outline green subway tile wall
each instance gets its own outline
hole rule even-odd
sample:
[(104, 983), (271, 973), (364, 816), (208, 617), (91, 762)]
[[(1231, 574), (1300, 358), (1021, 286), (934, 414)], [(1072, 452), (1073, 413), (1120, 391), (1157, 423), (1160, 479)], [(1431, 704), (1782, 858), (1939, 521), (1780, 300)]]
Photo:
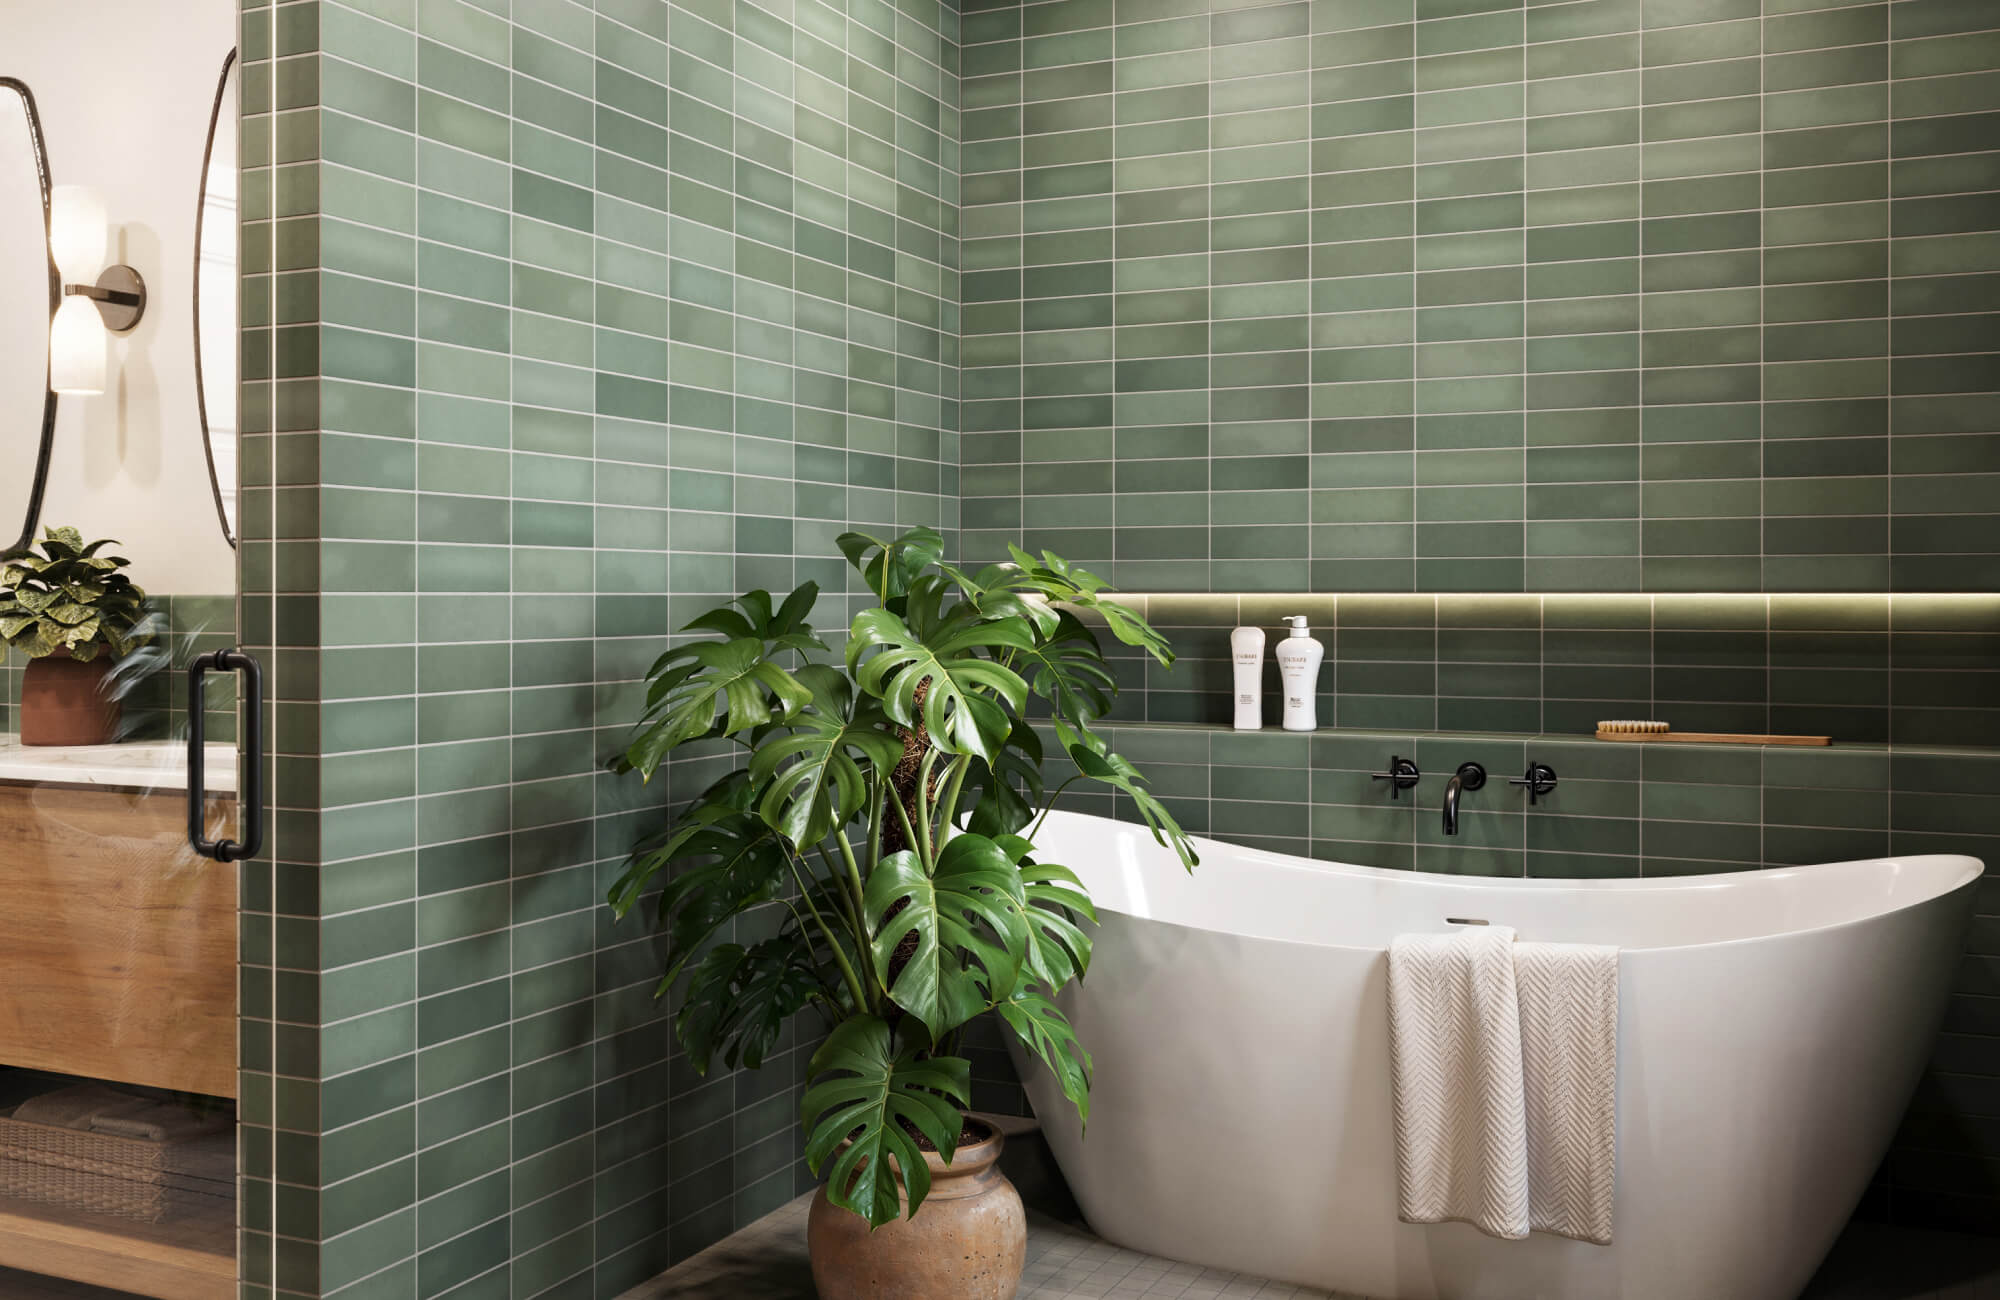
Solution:
[(964, 549), (983, 557), (1018, 535), (1108, 569), (1121, 586), (1156, 591), (1920, 591), (2000, 588), (1999, 428), (2000, 8), (1975, 0), (1226, 0), (968, 0), (964, 25)]
[[(1187, 656), (1171, 674), (1122, 656), (1119, 739), (1194, 829), (1316, 855), (1446, 870), (1585, 875), (1746, 867), (1934, 847), (1985, 854), (2000, 681), (2000, 598), (1917, 594), (2000, 589), (2000, 398), (1989, 290), (2000, 281), (2000, 18), (1980, 0), (1833, 5), (1815, 0), (1297, 0), (244, 0), (244, 404), (241, 638), (268, 666), (273, 833), (242, 879), (243, 1263), (248, 1296), (610, 1296), (801, 1189), (795, 1118), (802, 1040), (761, 1073), (697, 1079), (671, 1050), (646, 936), (599, 906), (625, 846), (718, 765), (689, 759), (647, 790), (602, 771), (668, 631), (727, 594), (809, 578), (851, 596), (831, 538), (849, 525), (939, 525), (976, 559), (1019, 537), (1095, 565), (1143, 598)], [(1933, 1073), (1870, 1207), (1909, 1221), (2000, 1229), (2000, 951), (1986, 899)], [(1505, 769), (1534, 746), (1565, 774), (1546, 816), (1488, 808), (1478, 838), (1448, 845), (1355, 779), (1401, 744), (1434, 770), (1475, 749)], [(1309, 613), (1328, 647), (1320, 738), (1218, 733), (1230, 626)], [(1856, 747), (1808, 756), (1728, 750), (1695, 782), (1686, 757), (1578, 739), (1604, 716), (1663, 716), (1683, 728), (1825, 731)]]
[(245, 1269), (250, 1294), (343, 1297), (613, 1296), (800, 1191), (797, 1082), (810, 1043), (793, 1043), (761, 1072), (696, 1077), (673, 1051), (644, 923), (613, 924), (603, 893), (632, 839), (714, 770), (692, 759), (646, 787), (602, 770), (643, 700), (636, 681), (680, 623), (743, 588), (820, 580), (838, 626), (846, 573), (832, 539), (848, 527), (957, 526), (957, 14), (938, 0), (295, 0), (245, 5), (245, 641), (269, 658), (275, 740), (273, 861), (245, 873)]

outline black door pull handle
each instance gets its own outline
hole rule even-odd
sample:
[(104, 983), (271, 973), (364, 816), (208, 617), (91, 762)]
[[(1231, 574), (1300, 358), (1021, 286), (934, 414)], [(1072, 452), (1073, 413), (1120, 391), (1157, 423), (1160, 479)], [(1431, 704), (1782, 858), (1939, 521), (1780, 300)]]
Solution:
[[(194, 852), (222, 863), (254, 857), (262, 848), (264, 817), (261, 787), (263, 768), (263, 686), (260, 666), (252, 656), (234, 648), (205, 653), (195, 657), (188, 666), (188, 753), (187, 757), (188, 837)], [(205, 743), (205, 676), (210, 671), (241, 672), (247, 687), (246, 709), (242, 710), (245, 758), (237, 799), (239, 840), (223, 839), (214, 842), (206, 838)]]

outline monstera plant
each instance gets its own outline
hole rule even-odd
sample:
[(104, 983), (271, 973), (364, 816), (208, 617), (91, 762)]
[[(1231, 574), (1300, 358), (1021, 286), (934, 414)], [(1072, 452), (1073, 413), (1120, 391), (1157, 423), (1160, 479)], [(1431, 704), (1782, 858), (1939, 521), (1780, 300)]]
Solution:
[[(811, 1061), (803, 1106), (807, 1159), (832, 1201), (880, 1226), (922, 1206), (930, 1182), (920, 1142), (951, 1161), (970, 1099), (969, 1063), (959, 1051), (967, 1023), (991, 1012), (1045, 1066), (1087, 1120), (1091, 1062), (1053, 998), (1090, 964), (1092, 905), (1075, 874), (1037, 852), (1034, 833), (1053, 798), (1077, 780), (1114, 788), (1191, 869), (1197, 858), (1182, 829), (1093, 725), (1108, 712), (1117, 686), (1084, 614), (1167, 665), (1173, 652), (1138, 613), (1111, 600), (1101, 579), (1046, 552), (969, 572), (944, 562), (941, 536), (923, 528), (887, 540), (853, 532), (838, 539), (876, 604), (855, 616), (839, 655), (807, 623), (819, 593), (810, 581), (779, 602), (756, 590), (691, 622), (686, 630), (710, 635), (668, 651), (649, 671), (645, 712), (619, 765), (651, 777), (676, 750), (734, 754), (735, 766), (635, 849), (609, 897), (619, 917), (644, 902), (658, 911), (665, 945), (659, 995), (680, 991), (675, 1031), (695, 1068), (759, 1066), (792, 1016), (812, 1007), (831, 1031)], [(729, 922), (775, 901), (782, 919), (768, 938), (726, 939)], [(1037, 715), (1067, 756), (1068, 779), (1050, 791)]]

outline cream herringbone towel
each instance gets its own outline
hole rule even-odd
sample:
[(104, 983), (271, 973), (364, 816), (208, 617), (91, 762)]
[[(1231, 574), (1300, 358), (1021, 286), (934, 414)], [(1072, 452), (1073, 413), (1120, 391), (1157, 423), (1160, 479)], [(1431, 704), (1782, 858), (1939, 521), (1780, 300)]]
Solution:
[(1512, 948), (1514, 931), (1487, 925), (1445, 935), (1404, 935), (1394, 939), (1389, 950), (1389, 999), (1399, 1217), (1410, 1224), (1462, 1220), (1497, 1238), (1523, 1238), (1530, 1229), (1521, 1031)]
[(1519, 1015), (1531, 1229), (1602, 1245), (1611, 1243), (1615, 1173), (1615, 1113), (1619, 954), (1617, 947), (1521, 942), (1513, 947), (1513, 968)]

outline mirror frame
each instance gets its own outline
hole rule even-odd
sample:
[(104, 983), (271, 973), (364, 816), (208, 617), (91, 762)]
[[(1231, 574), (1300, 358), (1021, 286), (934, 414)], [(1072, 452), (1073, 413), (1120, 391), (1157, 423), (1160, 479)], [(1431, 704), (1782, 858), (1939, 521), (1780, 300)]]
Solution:
[[(34, 95), (25, 81), (9, 76), (0, 76), (0, 90), (11, 90), (20, 96), (26, 119), (40, 188), (49, 289), (49, 320), (51, 324), (62, 300), (62, 285), (50, 242), (51, 179), (45, 139)], [(45, 400), (39, 448), (23, 526), (18, 539), (0, 553), (0, 559), (12, 558), (30, 551), (34, 542), (48, 479), (59, 399), (52, 387), (45, 387)]]
[(239, 545), (225, 509), (213, 450), (202, 358), (201, 307), (202, 256), (209, 172), (231, 73), (237, 63), (238, 51), (232, 48), (225, 57), (218, 80), (202, 155), (198, 186), (193, 241), (192, 314), (195, 391), (202, 444), (218, 521), (225, 539), (233, 549)]

